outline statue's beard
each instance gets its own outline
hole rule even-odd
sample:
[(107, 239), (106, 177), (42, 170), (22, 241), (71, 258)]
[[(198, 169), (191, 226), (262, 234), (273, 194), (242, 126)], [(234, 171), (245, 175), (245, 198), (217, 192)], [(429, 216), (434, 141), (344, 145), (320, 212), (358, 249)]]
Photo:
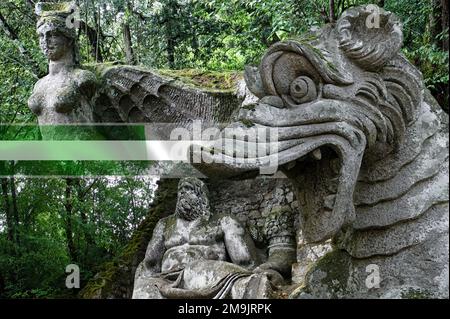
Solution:
[(179, 198), (177, 202), (176, 211), (176, 215), (180, 218), (189, 221), (193, 221), (199, 218), (208, 214), (208, 213), (202, 204), (200, 200), (191, 200), (183, 198)]

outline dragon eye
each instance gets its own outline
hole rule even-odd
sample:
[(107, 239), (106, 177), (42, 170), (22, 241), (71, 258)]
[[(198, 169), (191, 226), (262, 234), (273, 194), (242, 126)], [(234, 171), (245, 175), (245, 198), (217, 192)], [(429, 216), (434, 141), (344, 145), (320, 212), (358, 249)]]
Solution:
[(314, 81), (310, 77), (306, 76), (300, 76), (293, 81), (290, 86), (290, 93), (293, 100), (298, 103), (306, 103), (312, 101), (317, 98), (318, 93), (317, 91), (317, 87)]

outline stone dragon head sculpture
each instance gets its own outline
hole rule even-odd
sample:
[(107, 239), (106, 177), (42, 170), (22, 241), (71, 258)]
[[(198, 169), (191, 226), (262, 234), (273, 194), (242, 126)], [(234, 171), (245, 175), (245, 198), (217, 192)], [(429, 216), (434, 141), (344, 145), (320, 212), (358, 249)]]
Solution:
[[(205, 161), (197, 167), (210, 175), (240, 176), (255, 171), (267, 164), (276, 156), (279, 167), (297, 188), (297, 198), (301, 204), (300, 213), (303, 234), (308, 242), (320, 242), (330, 238), (356, 258), (393, 254), (429, 239), (431, 234), (448, 233), (448, 145), (447, 118), (424, 87), (421, 73), (402, 54), (402, 25), (393, 14), (373, 5), (352, 8), (344, 12), (336, 24), (328, 25), (304, 38), (281, 42), (270, 47), (263, 57), (259, 68), (247, 68), (245, 77), (248, 89), (254, 94), (240, 111), (237, 120), (232, 125), (249, 133), (233, 137), (237, 146), (245, 150), (259, 139), (248, 138), (254, 128), (276, 129), (278, 140), (269, 142), (276, 145), (276, 151), (254, 155), (224, 148), (224, 141), (232, 137), (225, 135), (211, 148), (202, 149), (201, 158)], [(428, 218), (436, 219), (434, 223), (424, 221)]]

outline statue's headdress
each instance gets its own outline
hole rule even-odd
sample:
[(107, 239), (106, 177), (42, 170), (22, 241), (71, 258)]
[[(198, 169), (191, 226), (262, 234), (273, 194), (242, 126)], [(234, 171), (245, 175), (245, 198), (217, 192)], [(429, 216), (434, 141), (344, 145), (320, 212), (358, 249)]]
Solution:
[(37, 24), (38, 31), (44, 24), (57, 30), (69, 38), (75, 39), (77, 35), (76, 29), (76, 25), (72, 19), (72, 18), (76, 12), (77, 6), (72, 2), (63, 2), (59, 3), (47, 2), (40, 2), (36, 4), (35, 11), (39, 18)]

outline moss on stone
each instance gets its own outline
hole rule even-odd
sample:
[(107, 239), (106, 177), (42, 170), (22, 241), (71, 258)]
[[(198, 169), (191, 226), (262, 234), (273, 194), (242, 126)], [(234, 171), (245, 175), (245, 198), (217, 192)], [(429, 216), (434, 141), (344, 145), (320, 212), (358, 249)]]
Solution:
[(316, 263), (312, 266), (308, 273), (314, 272), (321, 271), (326, 274), (326, 277), (320, 279), (321, 284), (328, 287), (328, 291), (332, 292), (336, 297), (339, 295), (347, 295), (347, 285), (350, 275), (348, 270), (350, 266), (350, 261), (349, 257), (346, 252), (336, 249), (326, 254), (322, 257), (318, 259)]
[(312, 42), (313, 42), (319, 39), (316, 35), (311, 34), (304, 37), (294, 37), (290, 38), (290, 40), (298, 43), (304, 47), (308, 48), (311, 51), (317, 55), (320, 59), (325, 60), (326, 60), (321, 50), (313, 45)]
[(81, 66), (81, 70), (82, 69), (90, 71), (95, 74), (96, 77), (99, 82), (102, 80), (103, 76), (104, 73), (112, 67), (118, 64), (118, 62), (107, 62), (105, 63), (92, 63), (84, 64)]
[(335, 72), (338, 72), (338, 70), (336, 66), (332, 62), (328, 61), (326, 63), (327, 67)]
[(246, 105), (241, 108), (252, 111), (255, 111), (255, 106), (257, 105), (253, 104), (248, 104), (250, 105)]
[(165, 219), (165, 227), (166, 225), (165, 229), (169, 231), (174, 228), (175, 228), (176, 224), (176, 220), (175, 216), (170, 216)]
[(149, 72), (160, 76), (169, 80), (173, 79), (181, 84), (194, 88), (208, 91), (221, 93), (226, 92), (233, 92), (236, 90), (237, 84), (243, 77), (242, 73), (237, 71), (211, 71), (196, 69), (183, 69), (179, 70), (161, 69), (157, 70), (142, 66), (135, 66), (125, 65), (116, 61), (117, 62), (97, 63), (85, 64), (80, 68), (93, 72), (96, 76), (99, 83), (101, 83), (105, 73), (112, 68), (118, 66), (129, 67), (144, 72)]
[(248, 128), (253, 127), (255, 124), (250, 120), (246, 119), (242, 119), (240, 120), (242, 124), (243, 124)]
[(237, 83), (242, 77), (241, 72), (231, 71), (208, 71), (196, 69), (190, 69), (174, 70), (162, 69), (157, 71), (158, 73), (165, 76), (171, 77), (184, 83), (195, 87), (212, 89), (217, 90), (235, 90)]
[(131, 298), (133, 286), (135, 270), (144, 257), (146, 248), (151, 238), (155, 225), (161, 218), (173, 213), (176, 202), (178, 179), (167, 179), (160, 182), (155, 195), (155, 199), (150, 209), (147, 217), (141, 224), (133, 235), (130, 241), (120, 254), (111, 261), (106, 263), (101, 266), (100, 271), (93, 279), (89, 281), (79, 294), (80, 298), (89, 299), (112, 298)]
[(70, 12), (71, 7), (74, 3), (67, 1), (65, 2), (58, 3), (52, 2), (45, 2), (39, 3), (39, 4), (38, 8), (47, 15), (54, 14), (56, 14), (60, 12)]

